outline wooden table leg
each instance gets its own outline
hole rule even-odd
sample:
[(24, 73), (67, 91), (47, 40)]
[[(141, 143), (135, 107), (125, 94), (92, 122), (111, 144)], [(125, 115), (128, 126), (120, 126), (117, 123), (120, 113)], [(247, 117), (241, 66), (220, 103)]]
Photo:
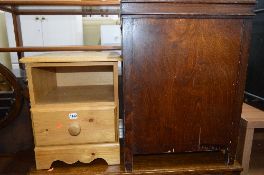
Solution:
[(242, 175), (246, 175), (248, 174), (250, 158), (251, 154), (253, 138), (254, 132), (254, 128), (246, 128), (246, 132), (245, 137), (244, 145), (242, 157), (242, 164), (243, 170), (241, 174)]

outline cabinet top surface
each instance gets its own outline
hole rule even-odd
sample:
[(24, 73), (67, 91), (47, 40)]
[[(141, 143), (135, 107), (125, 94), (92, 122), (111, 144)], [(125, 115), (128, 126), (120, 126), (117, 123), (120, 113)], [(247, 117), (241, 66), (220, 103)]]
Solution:
[[(37, 0), (0, 0), (0, 6), (1, 4), (4, 5), (116, 5), (120, 4), (120, 0), (40, 0), (36, 1)], [(121, 0), (123, 2), (171, 2), (190, 3), (254, 3), (257, 1), (255, 0)]]
[(27, 57), (25, 57), (21, 59), (20, 60), (21, 63), (47, 63), (74, 62), (90, 62), (94, 61), (99, 62), (104, 62), (108, 61), (113, 62), (121, 61), (122, 60), (119, 53), (118, 52), (110, 51), (112, 52), (106, 51), (108, 52), (64, 52), (50, 53), (33, 56)]
[(126, 2), (134, 2), (138, 3), (143, 2), (141, 3), (154, 2), (167, 2), (184, 3), (182, 4), (186, 3), (187, 4), (189, 3), (204, 4), (202, 3), (207, 4), (242, 4), (240, 3), (247, 4), (253, 4), (257, 1), (255, 0), (120, 0), (125, 3)]
[(120, 4), (120, 1), (118, 0), (36, 0), (0, 0), (0, 5), (82, 5), (116, 5)]

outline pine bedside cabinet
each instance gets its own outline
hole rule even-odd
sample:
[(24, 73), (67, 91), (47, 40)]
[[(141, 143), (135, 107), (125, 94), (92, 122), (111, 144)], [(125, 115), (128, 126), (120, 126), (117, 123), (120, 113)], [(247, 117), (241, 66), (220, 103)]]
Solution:
[(240, 123), (247, 64), (249, 49), (252, 19), (254, 15), (255, 0), (121, 0), (123, 69), (124, 118), (125, 138), (124, 157), (126, 170), (130, 172), (133, 168), (133, 155), (170, 154), (188, 152), (223, 152), (224, 163), (234, 165)]
[(115, 52), (81, 52), (73, 53), (65, 52), (63, 53), (54, 53), (22, 58), (21, 62), (26, 64), (26, 68), (30, 98), (32, 122), (35, 142), (35, 156), (37, 169), (48, 169), (53, 161), (60, 160), (66, 163), (71, 164), (79, 161), (87, 164), (97, 158), (103, 158), (109, 165), (120, 164), (120, 149), (118, 131), (118, 109), (119, 105), (118, 98), (118, 62), (120, 58), (119, 54)]

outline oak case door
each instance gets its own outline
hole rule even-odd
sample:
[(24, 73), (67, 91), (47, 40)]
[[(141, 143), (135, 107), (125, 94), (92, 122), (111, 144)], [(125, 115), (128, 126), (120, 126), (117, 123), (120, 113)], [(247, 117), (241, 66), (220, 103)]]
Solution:
[(241, 105), (238, 105), (237, 101), (239, 94), (238, 90), (241, 85), (238, 77), (246, 71), (241, 69), (241, 42), (243, 39), (243, 19), (195, 19), (157, 18), (145, 17), (143, 18), (123, 18), (123, 35), (128, 35), (123, 41), (124, 69), (124, 103), (126, 122), (126, 131), (127, 139), (131, 139), (133, 154), (148, 154), (176, 152), (213, 150), (228, 149), (235, 147), (237, 132), (240, 116), (239, 110)]

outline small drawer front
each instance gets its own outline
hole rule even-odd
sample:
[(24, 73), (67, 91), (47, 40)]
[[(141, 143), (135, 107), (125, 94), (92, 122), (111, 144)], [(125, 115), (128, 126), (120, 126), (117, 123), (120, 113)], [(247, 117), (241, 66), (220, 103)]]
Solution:
[(116, 141), (116, 117), (114, 109), (105, 109), (103, 110), (91, 110), (65, 111), (45, 112), (33, 111), (32, 114), (33, 127), (34, 131), (35, 143), (36, 146), (61, 145), (72, 144), (95, 143), (108, 143)]

